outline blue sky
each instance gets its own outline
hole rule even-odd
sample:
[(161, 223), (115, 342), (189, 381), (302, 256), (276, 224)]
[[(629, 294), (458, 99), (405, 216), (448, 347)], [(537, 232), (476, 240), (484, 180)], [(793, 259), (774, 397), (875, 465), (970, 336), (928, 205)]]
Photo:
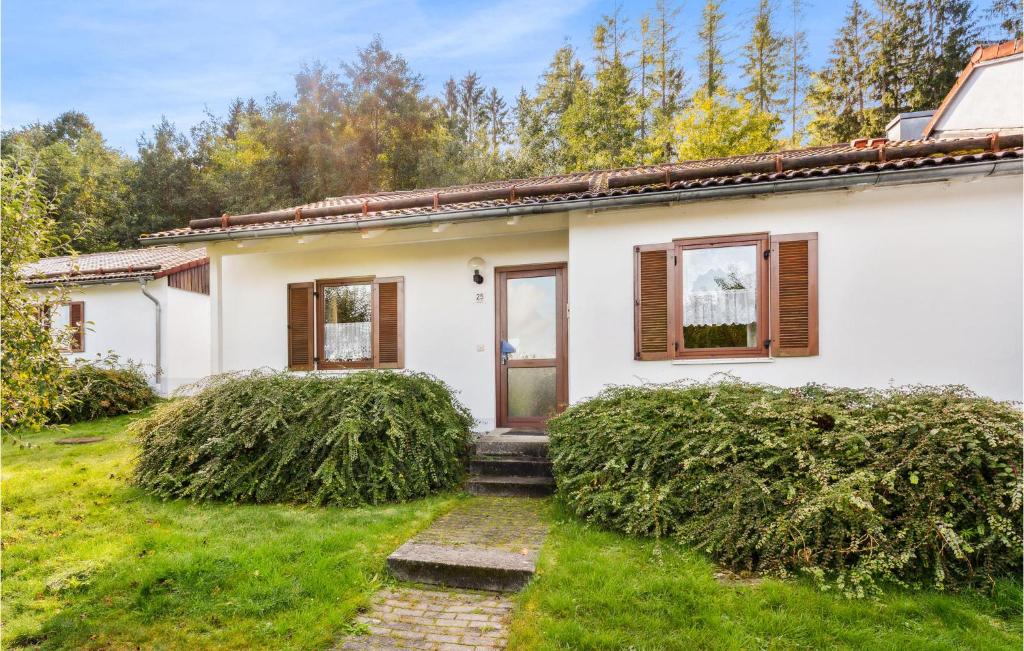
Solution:
[[(183, 129), (201, 120), (206, 108), (221, 116), (233, 97), (293, 96), (293, 76), (303, 63), (318, 59), (332, 66), (349, 59), (378, 32), (387, 47), (405, 56), (432, 92), (437, 92), (447, 77), (475, 69), (488, 86), (496, 86), (511, 102), (522, 85), (532, 88), (556, 48), (567, 39), (587, 54), (592, 26), (616, 4), (609, 0), (494, 0), (487, 2), (435, 2), (426, 0), (270, 1), (223, 2), (211, 0), (88, 1), (5, 0), (2, 19), (2, 126), (7, 128), (50, 119), (69, 108), (87, 112), (111, 144), (133, 154), (138, 136), (165, 116)], [(814, 1), (806, 11), (805, 23), (813, 66), (823, 63), (847, 2)], [(755, 0), (724, 0), (728, 33), (734, 36), (731, 49), (735, 59), (743, 35), (748, 32)], [(702, 0), (687, 0), (681, 16), (684, 61), (692, 67), (696, 51), (695, 37)], [(619, 2), (632, 27), (653, 1), (640, 3)]]

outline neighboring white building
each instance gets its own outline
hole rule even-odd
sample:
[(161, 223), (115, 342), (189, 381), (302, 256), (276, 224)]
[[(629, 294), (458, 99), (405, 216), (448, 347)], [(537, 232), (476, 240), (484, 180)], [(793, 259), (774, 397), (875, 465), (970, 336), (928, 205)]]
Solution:
[(25, 270), (29, 286), (41, 289), (60, 285), (68, 289), (67, 303), (55, 306), (50, 314), (53, 327), (77, 326), (74, 340), (67, 356), (78, 359), (96, 359), (113, 352), (121, 359), (141, 364), (159, 394), (167, 395), (178, 387), (208, 376), (210, 372), (209, 336), (210, 332), (209, 263), (204, 249), (186, 250), (172, 245), (133, 250), (87, 254), (43, 259)]
[(924, 137), (945, 138), (981, 135), (991, 133), (1020, 134), (1024, 123), (1024, 84), (1022, 80), (1024, 65), (1024, 40), (1018, 39), (985, 47), (979, 47), (924, 130)]
[(260, 368), (336, 371), (361, 368), (403, 368), (435, 374), (455, 388), (483, 427), (535, 427), (568, 404), (596, 394), (604, 385), (703, 379), (723, 371), (748, 380), (792, 386), (815, 382), (858, 387), (897, 384), (962, 384), (997, 398), (1021, 400), (1024, 247), (1021, 124), (1016, 123), (1000, 137), (898, 141), (875, 140), (777, 153), (424, 190), (344, 197), (267, 213), (193, 220), (188, 227), (144, 237), (145, 241), (205, 246), (210, 259), (212, 305), (210, 363), (213, 372)]

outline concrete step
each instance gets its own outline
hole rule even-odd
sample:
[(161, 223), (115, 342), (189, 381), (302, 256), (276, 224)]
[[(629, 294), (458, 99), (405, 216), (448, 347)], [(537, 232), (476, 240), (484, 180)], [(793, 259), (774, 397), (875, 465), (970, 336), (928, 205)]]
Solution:
[(466, 487), (471, 494), (506, 497), (543, 497), (553, 493), (555, 486), (554, 478), (548, 477), (525, 476), (471, 476)]
[(471, 459), (470, 464), (470, 472), (476, 476), (519, 476), (552, 477), (552, 466), (550, 461), (536, 457), (514, 456), (482, 456)]
[(548, 436), (510, 435), (489, 435), (478, 438), (474, 445), (474, 454), (480, 456), (524, 456), (540, 458), (548, 458)]
[(535, 561), (532, 557), (494, 548), (463, 546), (445, 546), (407, 542), (387, 558), (387, 566), (392, 575), (403, 581), (431, 584), (457, 588), (509, 592), (520, 590), (531, 578), (535, 570)]

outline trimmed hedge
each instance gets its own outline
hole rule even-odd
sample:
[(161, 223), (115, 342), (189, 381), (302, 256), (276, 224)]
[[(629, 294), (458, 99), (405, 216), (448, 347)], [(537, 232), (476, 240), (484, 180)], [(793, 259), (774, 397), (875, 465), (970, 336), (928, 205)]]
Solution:
[(444, 383), (428, 375), (385, 371), (366, 371), (344, 376), (307, 375), (261, 372), (216, 377), (195, 394), (160, 406), (153, 415), (133, 425), (142, 447), (133, 480), (159, 497), (246, 502), (280, 502), (352, 505), (405, 501), (460, 485), (472, 418)]
[(92, 361), (80, 360), (71, 365), (66, 376), (65, 390), (67, 399), (52, 415), (52, 421), (60, 423), (71, 423), (137, 412), (153, 404), (157, 398), (141, 368), (133, 363), (121, 364), (115, 357)]
[(672, 537), (709, 553), (714, 560), (736, 572), (778, 575), (809, 574), (822, 586), (856, 597), (880, 593), (883, 583), (946, 589), (1021, 573), (1022, 483), (1019, 464), (1022, 447), (1022, 414), (1017, 405), (981, 398), (960, 387), (911, 387), (883, 391), (840, 389), (811, 385), (793, 390), (729, 380), (721, 382), (610, 388), (595, 398), (576, 405), (548, 423), (558, 493), (577, 514), (589, 521), (632, 534)]

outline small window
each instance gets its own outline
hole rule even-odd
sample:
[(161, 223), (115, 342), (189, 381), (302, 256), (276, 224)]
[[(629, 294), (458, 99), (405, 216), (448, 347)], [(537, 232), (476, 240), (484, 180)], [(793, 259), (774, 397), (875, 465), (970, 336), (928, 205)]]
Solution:
[[(49, 310), (49, 323), (54, 339), (66, 344), (61, 347), (61, 351), (71, 353), (84, 352), (84, 302), (80, 301), (55, 305)], [(70, 336), (67, 332), (70, 325), (72, 327)]]
[(752, 235), (677, 240), (675, 244), (678, 276), (676, 296), (678, 332), (678, 357), (714, 357), (765, 356), (768, 352), (763, 341), (767, 339), (766, 314), (766, 265), (767, 235)]
[(311, 365), (301, 354), (308, 349), (310, 332), (302, 327), (303, 293), (312, 290), (311, 284), (290, 286), (289, 323), (289, 365), (295, 369), (316, 367), (322, 369), (366, 368), (401, 368), (403, 364), (403, 278), (359, 277), (315, 281), (316, 307), (316, 349), (315, 364)]

